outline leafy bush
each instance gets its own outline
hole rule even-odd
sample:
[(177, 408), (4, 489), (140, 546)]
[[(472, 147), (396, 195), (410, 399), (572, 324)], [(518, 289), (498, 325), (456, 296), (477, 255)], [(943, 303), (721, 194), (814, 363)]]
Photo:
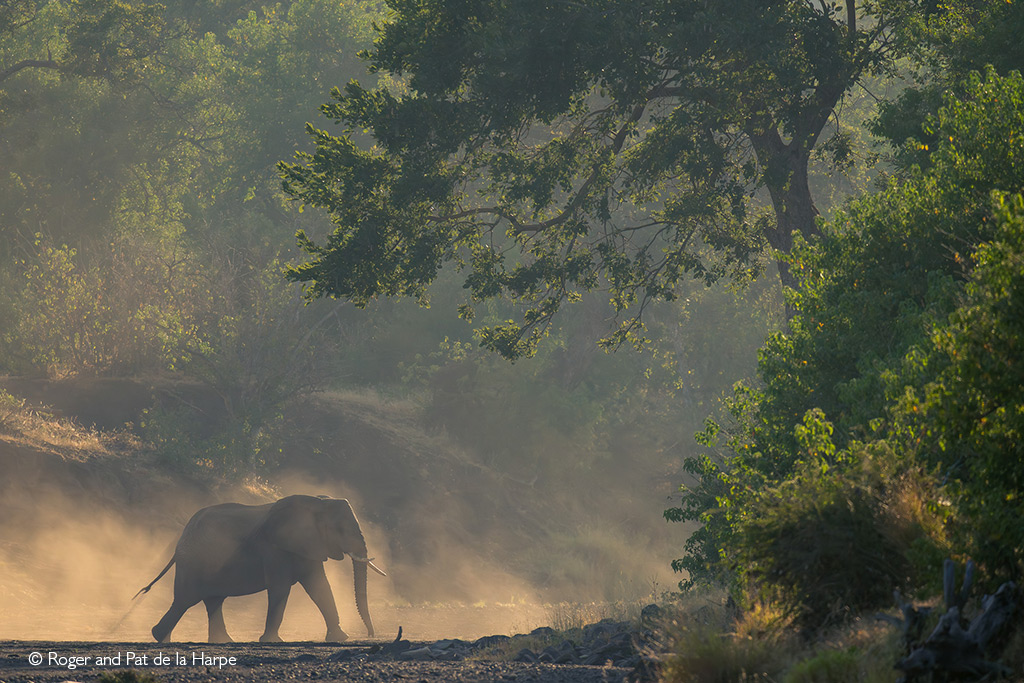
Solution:
[(992, 240), (980, 246), (973, 258), (977, 265), (966, 288), (964, 303), (946, 323), (933, 329), (930, 362), (944, 370), (917, 392), (907, 392), (894, 411), (896, 426), (907, 438), (918, 438), (934, 462), (944, 467), (958, 518), (952, 530), (959, 548), (970, 555), (991, 575), (1019, 580), (1024, 574), (1024, 529), (1020, 523), (1024, 510), (1020, 492), (1024, 487), (1024, 448), (1020, 439), (1024, 429), (1024, 366), (1021, 362), (1021, 341), (1024, 337), (1024, 196), (996, 196), (993, 222), (997, 230)]
[[(929, 479), (911, 471), (898, 475), (893, 466), (895, 458), (882, 442), (865, 446), (858, 444), (829, 461), (819, 456), (801, 462), (795, 475), (758, 493), (736, 526), (736, 570), (750, 588), (774, 590), (792, 608), (801, 626), (816, 629), (863, 610), (890, 605), (893, 588), (903, 588), (920, 574), (933, 574), (935, 565), (915, 566), (910, 549), (930, 562), (937, 553), (925, 551), (941, 544), (942, 521), (919, 494)], [(814, 424), (815, 416), (809, 415), (805, 423)]]
[(263, 471), (275, 465), (283, 443), (283, 418), (279, 415), (273, 418), (264, 417), (261, 423), (225, 416), (217, 418), (203, 417), (188, 408), (167, 409), (155, 408), (145, 411), (138, 427), (140, 435), (154, 450), (158, 461), (176, 470), (211, 477), (238, 478)]
[(780, 591), (797, 609), (805, 626), (819, 625), (844, 612), (885, 603), (892, 587), (920, 576), (925, 565), (940, 557), (951, 533), (953, 553), (971, 553), (989, 575), (1024, 575), (1024, 533), (1021, 526), (1024, 453), (1019, 450), (1024, 411), (1019, 341), (1024, 335), (1024, 200), (1012, 196), (1024, 190), (1024, 80), (1018, 72), (1002, 78), (990, 71), (972, 75), (961, 98), (951, 98), (926, 128), (935, 141), (927, 166), (907, 169), (907, 178), (851, 203), (823, 226), (823, 239), (793, 249), (791, 265), (802, 284), (791, 300), (798, 313), (787, 331), (772, 336), (760, 354), (757, 387), (738, 386), (729, 405), (732, 421), (724, 429), (711, 420), (699, 439), (709, 452), (688, 466), (696, 481), (684, 492), (682, 504), (665, 512), (669, 519), (704, 523), (675, 565), (703, 582), (724, 575)]
[(57, 246), (37, 235), (37, 253), (33, 260), (22, 262), (22, 285), (13, 305), (16, 322), (3, 338), (8, 364), (21, 371), (40, 371), (51, 377), (60, 378), (80, 374), (125, 374), (163, 366), (159, 328), (165, 323), (163, 312), (155, 303), (154, 279), (158, 277), (146, 263), (145, 255), (117, 249), (102, 264), (86, 265), (76, 250), (65, 245)]

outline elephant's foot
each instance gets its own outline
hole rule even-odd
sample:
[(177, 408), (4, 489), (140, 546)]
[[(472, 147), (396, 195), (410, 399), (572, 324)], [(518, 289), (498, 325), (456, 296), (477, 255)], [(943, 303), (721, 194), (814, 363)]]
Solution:
[(160, 629), (160, 625), (158, 624), (152, 628), (151, 632), (155, 640), (160, 643), (164, 643), (169, 641), (170, 631), (165, 631)]
[(260, 637), (259, 642), (264, 643), (279, 643), (283, 642), (282, 638), (276, 633), (272, 634), (265, 633)]
[(235, 642), (226, 632), (222, 634), (210, 634), (208, 641), (211, 643), (233, 643)]
[(349, 638), (348, 634), (339, 627), (333, 627), (328, 630), (326, 635), (325, 642), (339, 643), (344, 642)]

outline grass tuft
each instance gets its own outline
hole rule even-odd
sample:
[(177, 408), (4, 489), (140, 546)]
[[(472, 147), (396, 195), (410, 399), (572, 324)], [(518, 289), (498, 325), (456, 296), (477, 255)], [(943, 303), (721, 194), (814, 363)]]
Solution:
[(136, 439), (127, 433), (118, 432), (109, 434), (86, 428), (71, 420), (55, 416), (43, 408), (29, 407), (24, 399), (18, 398), (0, 389), (0, 434), (8, 439), (41, 449), (57, 451), (65, 457), (69, 454), (81, 458), (110, 455), (112, 451), (140, 447)]

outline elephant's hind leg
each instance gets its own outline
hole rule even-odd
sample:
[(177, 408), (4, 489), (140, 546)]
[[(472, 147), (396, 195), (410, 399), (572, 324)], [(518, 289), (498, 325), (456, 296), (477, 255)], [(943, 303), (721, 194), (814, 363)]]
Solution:
[(209, 622), (209, 630), (208, 640), (212, 643), (227, 643), (234, 642), (230, 637), (226, 630), (222, 608), (225, 597), (210, 597), (203, 600), (207, 610)]
[(189, 602), (175, 598), (168, 610), (158, 623), (152, 630), (152, 634), (158, 642), (167, 642), (174, 628), (186, 611), (198, 602), (198, 600)]

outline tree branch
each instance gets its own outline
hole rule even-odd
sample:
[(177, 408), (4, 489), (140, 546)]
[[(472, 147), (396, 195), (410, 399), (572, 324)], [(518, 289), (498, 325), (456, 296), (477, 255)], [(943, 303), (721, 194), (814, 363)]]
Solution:
[[(516, 234), (541, 232), (563, 222), (573, 215), (582, 204), (588, 194), (590, 188), (600, 175), (601, 169), (595, 166), (566, 208), (556, 216), (546, 221), (534, 224), (521, 224), (511, 216), (507, 217), (513, 225)], [(643, 102), (635, 106), (630, 115), (617, 132), (611, 143), (610, 148), (613, 154), (617, 154), (622, 149), (630, 129), (642, 117), (647, 105), (653, 100), (663, 96), (666, 87), (662, 85), (648, 92)]]
[(0, 72), (0, 82), (2, 82), (25, 68), (42, 68), (58, 70), (62, 67), (59, 63), (51, 59), (43, 60), (36, 60), (28, 59), (23, 60)]

